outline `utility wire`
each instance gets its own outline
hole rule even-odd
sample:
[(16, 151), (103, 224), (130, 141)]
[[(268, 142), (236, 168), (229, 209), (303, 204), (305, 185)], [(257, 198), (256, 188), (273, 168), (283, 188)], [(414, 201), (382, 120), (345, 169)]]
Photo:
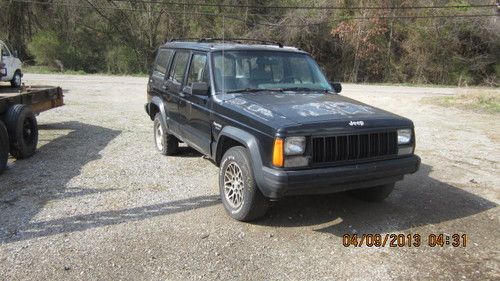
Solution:
[[(354, 20), (386, 19), (414, 19), (437, 18), (469, 18), (492, 17), (500, 16), (500, 14), (456, 14), (452, 15), (433, 15), (411, 16), (379, 16), (357, 17), (343, 17), (314, 23), (291, 25), (275, 23), (249, 22), (245, 22), (256, 25), (265, 26), (298, 27), (303, 27), (320, 25), (329, 23), (333, 21)], [(26, 3), (40, 5), (64, 6), (90, 9), (94, 10), (99, 9), (120, 10), (127, 11), (139, 11), (146, 12), (149, 10), (138, 8), (130, 8), (114, 6), (98, 7), (92, 7), (88, 5), (84, 5), (66, 2), (48, 2), (33, 0), (12, 0), (13, 2)], [(235, 15), (230, 15), (223, 13), (214, 13), (191, 11), (187, 12), (181, 11), (162, 11), (166, 14), (173, 14), (182, 15), (186, 14), (191, 15), (200, 15), (218, 17), (224, 17), (242, 22), (246, 21)], [(263, 15), (261, 14), (248, 14), (251, 15)]]
[(268, 5), (253, 5), (223, 4), (201, 3), (180, 2), (152, 0), (110, 0), (114, 2), (122, 2), (152, 4), (187, 6), (210, 7), (217, 7), (240, 8), (259, 9), (263, 8), (272, 9), (285, 9), (308, 10), (372, 10), (407, 9), (445, 9), (468, 8), (493, 8), (498, 6), (494, 4), (474, 4), (452, 5), (419, 6), (364, 6), (343, 7), (339, 6), (286, 6), (282, 5), (278, 6)]
[(327, 21), (323, 21), (314, 23), (291, 25), (285, 25), (277, 23), (256, 23), (259, 25), (281, 27), (301, 27), (321, 25), (329, 23), (333, 21), (361, 20), (380, 19), (422, 19), (445, 18), (467, 18), (490, 17), (495, 17), (500, 15), (482, 14), (475, 14), (473, 15), (439, 15), (417, 16), (381, 16), (359, 17), (343, 17), (334, 19)]
[[(277, 6), (255, 5), (220, 4), (204, 3), (199, 3), (177, 2), (172, 1), (144, 0), (110, 0), (110, 2), (124, 2), (132, 4), (136, 3), (149, 4), (169, 5), (176, 6), (208, 7), (240, 8), (259, 9), (263, 8), (270, 9), (285, 9), (308, 10), (406, 10), (429, 9), (447, 9), (480, 8), (492, 8), (499, 7), (495, 4), (484, 4), (450, 5), (420, 6), (354, 6), (350, 7), (330, 6)], [(73, 4), (67, 1), (53, 1), (49, 2), (43, 1), (15, 0), (10, 0), (13, 2), (29, 3), (36, 2), (48, 4), (56, 4), (60, 5), (67, 4)]]

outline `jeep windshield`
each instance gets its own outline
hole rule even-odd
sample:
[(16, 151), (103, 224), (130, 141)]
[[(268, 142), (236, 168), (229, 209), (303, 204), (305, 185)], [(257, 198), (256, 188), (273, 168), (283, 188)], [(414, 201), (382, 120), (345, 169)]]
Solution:
[(215, 89), (217, 93), (234, 93), (276, 91), (296, 91), (305, 92), (332, 91), (330, 84), (323, 74), (315, 61), (307, 54), (278, 51), (260, 51), (247, 50), (243, 51), (220, 51), (213, 54), (213, 64), (215, 83)]

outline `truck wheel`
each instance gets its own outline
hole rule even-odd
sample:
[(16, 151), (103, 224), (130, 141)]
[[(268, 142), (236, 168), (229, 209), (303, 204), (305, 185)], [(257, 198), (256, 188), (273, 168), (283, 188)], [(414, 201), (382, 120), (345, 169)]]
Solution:
[(255, 182), (250, 163), (250, 159), (246, 148), (239, 146), (229, 149), (224, 155), (222, 159), (219, 174), (219, 187), (223, 205), (228, 214), (234, 219), (241, 221), (250, 221), (264, 216), (269, 207), (269, 201), (260, 191)]
[(18, 71), (16, 71), (11, 81), (11, 86), (17, 88), (21, 86), (22, 81), (22, 77), (20, 72)]
[(9, 108), (5, 116), (5, 121), (9, 136), (10, 144), (10, 154), (17, 159), (22, 159), (30, 157), (35, 153), (38, 141), (38, 130), (36, 118), (30, 107), (20, 104), (16, 104)]
[(0, 121), (0, 173), (1, 175), (6, 168), (8, 159), (9, 151), (9, 142), (8, 133), (6, 128), (2, 121)]
[(162, 117), (161, 114), (157, 113), (154, 120), (154, 140), (157, 148), (160, 153), (164, 155), (171, 156), (177, 154), (179, 141), (176, 137), (172, 135), (167, 133), (167, 129), (161, 120)]
[(367, 188), (354, 190), (350, 191), (350, 194), (357, 198), (358, 198), (364, 201), (373, 202), (379, 202), (384, 200), (390, 195), (393, 190), (395, 186), (395, 182), (390, 184), (383, 185)]

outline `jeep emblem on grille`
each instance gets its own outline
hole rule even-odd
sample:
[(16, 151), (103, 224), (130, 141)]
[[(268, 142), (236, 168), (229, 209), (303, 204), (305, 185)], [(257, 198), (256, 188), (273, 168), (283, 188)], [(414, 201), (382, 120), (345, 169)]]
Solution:
[(364, 121), (350, 121), (349, 124), (351, 126), (364, 126)]

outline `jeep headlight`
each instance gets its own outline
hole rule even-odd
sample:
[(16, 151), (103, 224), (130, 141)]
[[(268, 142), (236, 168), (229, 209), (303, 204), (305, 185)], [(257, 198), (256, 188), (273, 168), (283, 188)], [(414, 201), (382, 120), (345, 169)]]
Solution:
[(305, 148), (306, 142), (305, 137), (287, 137), (285, 140), (285, 145), (284, 147), (285, 155), (289, 156), (294, 155), (300, 155), (304, 153), (305, 152)]
[(412, 130), (410, 129), (402, 129), (397, 131), (398, 139), (398, 145), (403, 145), (408, 144), (411, 142), (412, 136)]

